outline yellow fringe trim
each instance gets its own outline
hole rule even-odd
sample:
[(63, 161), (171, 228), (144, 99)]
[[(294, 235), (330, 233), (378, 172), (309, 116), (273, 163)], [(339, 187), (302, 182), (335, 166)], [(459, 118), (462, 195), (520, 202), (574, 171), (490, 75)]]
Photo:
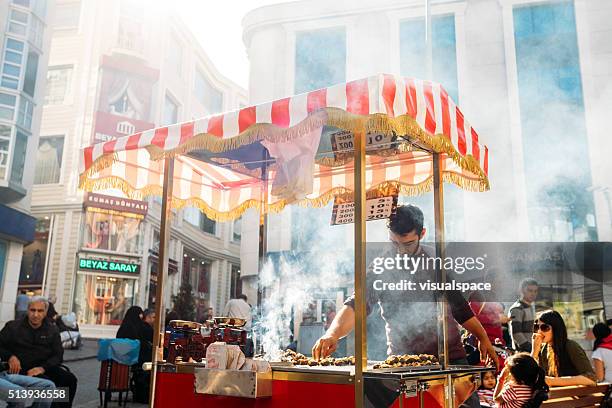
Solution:
[[(287, 205), (296, 205), (304, 207), (319, 208), (325, 207), (332, 199), (338, 198), (340, 202), (346, 202), (353, 201), (353, 191), (344, 187), (336, 187), (315, 198), (307, 198), (294, 202), (290, 202), (285, 199), (264, 205), (260, 200), (250, 199), (227, 212), (218, 211), (211, 207), (202, 199), (195, 197), (184, 199), (173, 197), (171, 204), (172, 208), (179, 209), (186, 207), (195, 207), (199, 209), (210, 219), (220, 222), (231, 221), (241, 217), (247, 210), (253, 208), (264, 214), (271, 213), (280, 213)], [(134, 199), (143, 199), (150, 196), (162, 196), (162, 187), (158, 185), (149, 185), (140, 189), (135, 189), (131, 184), (120, 178), (111, 176), (102, 179), (92, 180), (87, 180), (82, 188), (88, 191), (96, 191), (111, 188), (120, 190), (128, 197)], [(368, 199), (398, 194), (412, 196), (420, 195), (433, 190), (433, 175), (417, 185), (404, 184), (399, 181), (385, 181), (369, 189), (366, 193), (366, 198)], [(471, 191), (482, 191), (483, 186), (480, 180), (466, 178), (459, 174), (452, 172), (444, 172), (442, 178), (444, 182), (456, 184), (461, 188)]]
[(327, 122), (327, 112), (323, 109), (311, 114), (301, 122), (289, 128), (283, 128), (272, 124), (262, 123), (256, 123), (238, 135), (234, 137), (223, 139), (208, 133), (202, 133), (195, 135), (182, 145), (170, 151), (166, 151), (156, 146), (147, 146), (149, 152), (152, 160), (158, 160), (167, 157), (173, 157), (190, 152), (194, 150), (204, 150), (215, 153), (230, 151), (257, 141), (266, 141), (276, 143), (289, 141), (298, 138), (315, 129), (323, 127)]
[[(489, 186), (489, 180), (480, 167), (479, 163), (470, 155), (462, 156), (454, 147), (449, 139), (443, 135), (430, 135), (418, 125), (415, 119), (407, 115), (393, 117), (383, 114), (374, 114), (366, 116), (352, 114), (337, 108), (326, 108), (313, 113), (304, 120), (291, 128), (283, 128), (270, 124), (257, 123), (253, 125), (235, 137), (223, 139), (208, 133), (202, 133), (194, 136), (182, 145), (171, 151), (165, 151), (156, 146), (147, 146), (152, 160), (159, 160), (165, 157), (174, 157), (195, 150), (205, 150), (215, 153), (231, 150), (257, 141), (284, 142), (297, 138), (317, 128), (328, 125), (356, 133), (382, 133), (387, 134), (393, 132), (399, 135), (407, 135), (420, 145), (426, 149), (446, 154), (450, 157), (462, 168), (471, 172), (480, 178), (487, 190)], [(89, 177), (112, 164), (117, 158), (113, 155), (104, 155), (95, 161), (91, 167), (81, 176), (81, 182), (84, 177)], [(351, 160), (348, 156), (336, 160), (328, 158), (320, 158), (321, 164), (339, 166)]]
[(479, 162), (471, 155), (462, 156), (455, 148), (450, 140), (444, 134), (431, 135), (421, 128), (414, 118), (407, 115), (403, 115), (396, 117), (390, 117), (385, 114), (374, 114), (366, 116), (362, 116), (349, 113), (343, 110), (335, 108), (327, 108), (328, 118), (328, 125), (344, 129), (356, 133), (364, 132), (366, 133), (382, 133), (387, 134), (393, 132), (399, 135), (407, 135), (424, 148), (440, 153), (445, 153), (463, 169), (472, 173), (478, 177), (483, 185), (476, 191), (484, 191), (490, 188), (488, 177), (480, 167)]

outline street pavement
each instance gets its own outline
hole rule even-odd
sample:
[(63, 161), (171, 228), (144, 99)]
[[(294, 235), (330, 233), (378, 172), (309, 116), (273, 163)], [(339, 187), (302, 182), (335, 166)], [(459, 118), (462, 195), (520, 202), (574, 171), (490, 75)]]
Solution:
[[(73, 407), (77, 408), (94, 408), (100, 406), (99, 393), (97, 389), (100, 369), (100, 362), (96, 359), (97, 347), (97, 340), (83, 340), (83, 345), (80, 350), (66, 350), (64, 354), (64, 363), (78, 379), (78, 385)], [(130, 402), (132, 396), (130, 392), (127, 406), (137, 408), (146, 407), (146, 404), (137, 404)], [(112, 402), (108, 403), (107, 407), (118, 407), (118, 394), (114, 393)]]

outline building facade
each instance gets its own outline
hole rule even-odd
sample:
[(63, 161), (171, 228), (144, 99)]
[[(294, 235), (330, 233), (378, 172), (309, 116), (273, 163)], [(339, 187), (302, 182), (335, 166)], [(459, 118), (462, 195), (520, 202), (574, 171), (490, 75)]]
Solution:
[[(0, 75), (0, 325), (14, 318), (16, 296), (21, 265), (32, 260), (22, 258), (23, 247), (36, 239), (40, 226), (36, 219), (30, 215), (30, 209), (34, 167), (27, 165), (35, 160), (40, 131), (40, 125), (45, 89), (45, 82), (50, 43), (50, 31), (48, 26), (53, 13), (54, 1), (40, 0), (15, 0), (0, 2), (0, 54), (2, 61), (2, 69)], [(39, 272), (40, 268), (34, 268), (35, 272)]]
[[(166, 5), (138, 0), (95, 2), (60, 0), (57, 4), (47, 81), (48, 85), (43, 114), (32, 200), (32, 213), (45, 227), (44, 241), (24, 249), (24, 256), (36, 257), (39, 250), (44, 260), (42, 278), (35, 281), (26, 266), (22, 271), (20, 286), (42, 288), (45, 294), (57, 296), (56, 308), (60, 313), (75, 312), (82, 332), (90, 336), (112, 336), (125, 312), (132, 304), (150, 308), (154, 304), (159, 242), (160, 199), (127, 200), (119, 190), (101, 191), (97, 194), (85, 194), (78, 189), (77, 161), (79, 149), (95, 142), (105, 141), (155, 127), (232, 109), (246, 103), (245, 91), (221, 75), (212, 64), (192, 34)], [(172, 295), (177, 293), (182, 280), (190, 280), (197, 304), (197, 318), (201, 318), (208, 307), (220, 310), (232, 292), (231, 278), (240, 272), (239, 224), (219, 224), (207, 219), (194, 208), (173, 212), (170, 251), (169, 289), (164, 300), (166, 308), (172, 308)]]
[[(346, 1), (328, 2), (316, 0), (269, 6), (251, 11), (243, 20), (244, 40), (250, 59), (250, 100), (254, 104), (380, 73), (389, 73), (441, 82), (489, 146), (491, 191), (485, 194), (464, 192), (453, 186), (445, 186), (445, 216), (447, 239), (459, 241), (583, 241), (600, 242), (612, 240), (612, 162), (605, 157), (612, 149), (612, 140), (607, 136), (606, 111), (612, 104), (612, 3), (606, 0), (469, 0), (431, 1), (431, 72), (427, 68), (427, 52), (425, 42), (425, 2), (418, 0)], [(321, 211), (313, 209), (308, 217), (301, 215), (302, 209), (293, 209), (284, 217), (269, 217), (268, 248), (271, 252), (295, 249), (304, 238), (309, 242), (320, 242), (322, 234), (337, 234), (336, 246), (352, 250), (352, 231), (331, 231), (329, 226), (330, 207)], [(419, 197), (402, 197), (402, 201), (417, 204), (424, 210), (428, 231), (433, 231), (433, 201), (431, 195)], [(252, 246), (243, 251), (243, 275), (256, 276), (258, 250)], [(249, 242), (259, 236), (255, 215), (243, 221), (243, 238)], [(387, 240), (384, 225), (370, 222), (367, 229), (368, 241)], [(609, 281), (603, 292), (610, 292)]]

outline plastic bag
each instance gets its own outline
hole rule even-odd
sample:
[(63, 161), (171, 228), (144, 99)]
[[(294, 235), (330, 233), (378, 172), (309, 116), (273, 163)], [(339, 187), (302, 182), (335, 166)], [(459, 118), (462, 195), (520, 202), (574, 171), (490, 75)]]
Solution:
[(73, 329), (77, 329), (77, 322), (76, 315), (73, 311), (69, 313), (61, 316), (61, 319), (64, 324), (65, 325), (69, 328)]

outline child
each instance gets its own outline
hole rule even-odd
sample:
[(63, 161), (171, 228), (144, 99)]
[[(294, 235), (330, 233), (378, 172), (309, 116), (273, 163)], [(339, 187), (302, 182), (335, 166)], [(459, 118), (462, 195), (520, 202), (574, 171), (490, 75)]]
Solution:
[(494, 389), (497, 381), (495, 375), (493, 371), (489, 371), (481, 374), (481, 385), (478, 390), (478, 394), (481, 406), (482, 407), (494, 407), (495, 405), (493, 396), (494, 394)]
[(545, 383), (545, 372), (529, 354), (525, 353), (519, 353), (512, 356), (506, 361), (506, 365), (500, 375), (494, 393), (494, 400), (499, 408), (522, 408), (524, 407), (535, 408), (539, 407), (542, 402), (547, 399), (547, 394), (548, 388)]

